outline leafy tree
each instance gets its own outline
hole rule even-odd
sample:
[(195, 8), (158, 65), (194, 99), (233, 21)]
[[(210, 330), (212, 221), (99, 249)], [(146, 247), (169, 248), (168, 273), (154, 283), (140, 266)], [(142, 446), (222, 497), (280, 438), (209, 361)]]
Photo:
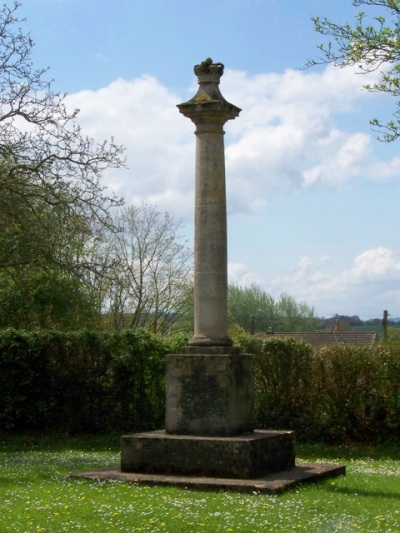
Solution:
[(276, 303), (276, 308), (277, 322), (276, 329), (280, 331), (288, 331), (292, 332), (303, 331), (315, 331), (318, 325), (319, 319), (315, 316), (314, 309), (309, 307), (305, 302), (296, 302), (294, 298), (287, 293), (283, 293)]
[(258, 331), (267, 331), (269, 327), (274, 327), (275, 321), (275, 312), (276, 312), (274, 299), (264, 291), (257, 284), (253, 284), (249, 287), (241, 287), (237, 285), (228, 285), (228, 309), (230, 322), (239, 325), (247, 331), (251, 331), (253, 327)]
[(155, 333), (165, 334), (184, 317), (190, 316), (193, 284), (192, 277), (192, 253), (178, 235), (182, 224), (174, 220), (168, 213), (162, 214), (153, 206), (141, 205), (122, 209), (114, 221), (119, 230), (109, 235), (108, 249), (107, 254), (113, 263), (113, 278), (108, 280), (108, 288), (105, 295), (105, 302), (108, 306), (107, 315), (112, 319), (113, 329), (146, 327)]
[[(107, 168), (123, 165), (122, 148), (116, 145), (113, 140), (99, 144), (92, 139), (83, 135), (76, 121), (78, 110), (69, 112), (64, 103), (65, 95), (52, 92), (51, 83), (45, 80), (46, 69), (34, 69), (31, 59), (33, 43), (30, 35), (21, 30), (20, 25), (23, 21), (16, 16), (20, 3), (16, 2), (11, 6), (3, 5), (0, 11), (0, 188), (2, 192), (0, 207), (0, 222), (2, 233), (2, 242), (0, 246), (0, 269), (18, 265), (59, 263), (61, 256), (55, 257), (49, 244), (60, 236), (60, 223), (67, 218), (69, 231), (79, 232), (84, 223), (88, 229), (94, 219), (108, 225), (110, 208), (120, 202), (113, 196), (106, 196), (101, 180), (102, 174)], [(48, 224), (48, 212), (59, 214), (58, 225)]]
[(85, 328), (100, 328), (100, 319), (90, 295), (79, 280), (60, 272), (53, 272), (49, 273), (33, 267), (11, 274), (5, 271), (0, 272), (0, 328), (9, 328), (28, 330), (52, 329), (75, 330)]
[(102, 174), (106, 169), (123, 165), (123, 150), (111, 140), (100, 144), (83, 135), (76, 120), (79, 110), (67, 111), (64, 94), (53, 93), (50, 82), (46, 81), (46, 69), (34, 69), (31, 58), (33, 42), (29, 34), (22, 31), (21, 26), (24, 21), (18, 18), (19, 1), (0, 5), (0, 278), (0, 325), (31, 328), (46, 327), (75, 327), (92, 323), (95, 302), (88, 290), (87, 271), (98, 273), (105, 266), (91, 253), (94, 246), (104, 233), (104, 228), (110, 228), (110, 210), (121, 203), (114, 195), (107, 196), (101, 182)]
[(277, 331), (312, 331), (317, 329), (318, 321), (313, 309), (303, 302), (299, 303), (292, 297), (285, 293), (276, 301), (258, 286), (254, 284), (250, 287), (240, 287), (236, 285), (229, 285), (228, 290), (228, 306), (231, 325), (237, 324), (247, 331), (251, 331), (252, 327), (252, 322), (254, 319), (254, 329), (258, 332), (265, 332), (271, 329)]
[[(375, 17), (369, 17), (363, 10), (356, 15), (354, 25), (346, 24), (341, 25), (330, 21), (326, 18), (313, 17), (314, 27), (317, 32), (332, 39), (325, 44), (318, 45), (323, 55), (317, 60), (309, 60), (306, 66), (312, 66), (317, 64), (330, 63), (340, 67), (351, 66), (356, 66), (359, 73), (368, 73), (380, 70), (380, 78), (376, 83), (364, 85), (366, 89), (372, 92), (382, 92), (398, 98), (400, 94), (400, 26), (399, 22), (400, 10), (400, 0), (353, 0), (354, 7), (365, 6), (377, 8)], [(393, 119), (385, 123), (376, 118), (370, 121), (373, 127), (377, 127), (381, 134), (381, 139), (387, 142), (395, 141), (400, 135), (400, 102), (398, 101), (393, 115)]]
[(38, 198), (34, 201), (35, 212), (17, 195), (9, 191), (0, 197), (0, 327), (11, 327), (27, 329), (50, 328), (56, 327), (71, 329), (92, 326), (95, 315), (99, 318), (98, 306), (90, 285), (86, 283), (87, 272), (92, 273), (94, 269), (98, 270), (98, 265), (89, 254), (97, 235), (96, 227), (87, 219), (73, 212), (69, 212), (60, 206), (52, 206)]

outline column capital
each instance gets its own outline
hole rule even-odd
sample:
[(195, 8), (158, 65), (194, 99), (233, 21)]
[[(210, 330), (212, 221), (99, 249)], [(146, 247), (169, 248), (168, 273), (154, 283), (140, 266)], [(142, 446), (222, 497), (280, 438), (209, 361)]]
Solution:
[(226, 101), (222, 95), (219, 88), (220, 79), (223, 74), (224, 66), (222, 63), (213, 63), (212, 58), (208, 58), (194, 67), (194, 71), (198, 79), (199, 87), (195, 96), (188, 101), (178, 105), (177, 107), (182, 114), (193, 121), (195, 125), (200, 125), (206, 122), (223, 125), (227, 120), (234, 119), (239, 115), (241, 109)]

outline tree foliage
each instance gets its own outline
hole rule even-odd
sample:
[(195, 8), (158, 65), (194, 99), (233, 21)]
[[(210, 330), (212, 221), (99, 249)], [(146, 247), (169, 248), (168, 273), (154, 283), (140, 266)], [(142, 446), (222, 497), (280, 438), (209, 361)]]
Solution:
[(0, 328), (13, 328), (27, 330), (53, 329), (74, 330), (85, 328), (100, 328), (100, 319), (91, 295), (77, 278), (68, 275), (59, 271), (49, 273), (33, 267), (11, 274), (0, 272)]
[(265, 331), (275, 323), (275, 312), (276, 312), (274, 299), (258, 286), (258, 285), (254, 284), (249, 287), (243, 287), (236, 285), (228, 285), (228, 302), (229, 318), (231, 323), (235, 323), (239, 325), (247, 331), (251, 331), (254, 327), (258, 331)]
[(162, 214), (153, 206), (143, 204), (122, 209), (114, 219), (114, 223), (118, 230), (109, 234), (107, 241), (107, 252), (103, 249), (114, 266), (112, 275), (107, 281), (107, 289), (104, 293), (104, 301), (107, 308), (106, 312), (111, 321), (113, 329), (148, 327), (153, 333), (167, 334), (173, 326), (190, 312), (193, 286), (192, 273), (192, 253), (180, 236), (181, 223), (175, 220), (167, 213)]
[(105, 189), (101, 182), (103, 172), (108, 168), (123, 165), (122, 148), (116, 145), (112, 139), (99, 144), (95, 140), (85, 136), (76, 121), (78, 110), (70, 112), (65, 105), (65, 95), (52, 92), (51, 83), (45, 79), (46, 69), (34, 69), (31, 58), (33, 43), (31, 37), (19, 27), (22, 22), (17, 15), (19, 3), (15, 1), (12, 6), (3, 5), (0, 11), (0, 187), (2, 191), (0, 225), (2, 240), (0, 248), (0, 268), (31, 264), (42, 264), (44, 256), (46, 264), (60, 260), (51, 251), (50, 243), (60, 236), (60, 223), (63, 230), (81, 230), (83, 222), (89, 227), (92, 220), (96, 219), (107, 225), (109, 209), (119, 203), (117, 198), (105, 195)]
[(392, 344), (400, 344), (400, 328), (396, 327), (388, 327), (387, 330), (387, 337), (386, 342)]
[[(357, 13), (354, 25), (346, 24), (341, 25), (330, 21), (326, 18), (313, 17), (314, 27), (317, 32), (330, 39), (327, 43), (318, 45), (323, 55), (318, 60), (308, 60), (307, 66), (312, 66), (317, 64), (330, 63), (340, 67), (353, 66), (357, 67), (359, 73), (370, 73), (376, 71), (380, 71), (379, 79), (376, 83), (364, 85), (366, 89), (372, 92), (382, 92), (398, 98), (400, 94), (400, 0), (353, 0), (353, 5), (357, 7), (364, 6), (375, 8), (375, 16), (369, 16), (363, 10)], [(400, 136), (400, 103), (398, 100), (393, 115), (393, 119), (385, 123), (375, 117), (370, 121), (373, 127), (378, 129), (380, 133), (380, 139), (390, 143)]]
[(314, 310), (304, 302), (298, 302), (290, 295), (286, 293), (282, 293), (276, 303), (277, 316), (276, 325), (277, 331), (287, 331), (291, 332), (302, 331), (316, 331), (319, 320), (316, 316)]
[(271, 329), (277, 331), (312, 331), (317, 329), (318, 320), (313, 309), (303, 302), (298, 302), (291, 296), (286, 293), (284, 293), (276, 300), (255, 284), (250, 287), (240, 287), (236, 285), (230, 285), (228, 288), (228, 302), (229, 316), (231, 324), (238, 324), (247, 331), (251, 331), (253, 328), (252, 322), (254, 322), (254, 329), (259, 332)]
[[(36, 328), (78, 325), (78, 316), (82, 319), (81, 325), (88, 325), (83, 316), (92, 300), (83, 284), (88, 269), (98, 273), (103, 264), (95, 262), (91, 250), (106, 228), (110, 228), (110, 210), (121, 202), (113, 195), (107, 195), (102, 182), (103, 173), (106, 169), (123, 165), (123, 149), (112, 140), (99, 143), (83, 134), (77, 122), (78, 110), (69, 111), (65, 104), (65, 95), (53, 92), (45, 69), (35, 69), (31, 57), (34, 44), (29, 34), (21, 29), (24, 21), (18, 17), (19, 1), (0, 5), (0, 277), (0, 325)], [(59, 316), (63, 308), (64, 317)]]

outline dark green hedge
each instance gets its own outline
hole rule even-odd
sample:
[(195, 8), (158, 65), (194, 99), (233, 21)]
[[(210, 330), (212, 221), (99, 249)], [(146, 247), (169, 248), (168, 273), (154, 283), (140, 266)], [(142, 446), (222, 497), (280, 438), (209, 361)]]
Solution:
[[(25, 430), (59, 430), (71, 432), (137, 431), (164, 427), (164, 382), (165, 354), (177, 352), (186, 341), (184, 337), (162, 338), (142, 331), (135, 334), (129, 331), (114, 334), (87, 332), (64, 333), (53, 331), (31, 333), (12, 330), (0, 332), (0, 429)], [(299, 440), (341, 442), (347, 439), (373, 441), (398, 439), (400, 434), (400, 348), (395, 346), (356, 347), (352, 346), (333, 346), (316, 351), (309, 345), (289, 339), (270, 339), (265, 341), (243, 334), (236, 342), (244, 352), (255, 354), (255, 419), (257, 428), (294, 429)]]
[(0, 334), (0, 428), (17, 430), (28, 429), (56, 429), (72, 432), (103, 432), (112, 430), (131, 431), (161, 427), (164, 422), (164, 380), (165, 354), (177, 351), (186, 340), (180, 337), (165, 339), (143, 331), (136, 334), (129, 331), (114, 334), (87, 332), (62, 333), (57, 331), (29, 332), (6, 330)]
[(308, 344), (290, 339), (270, 339), (263, 341), (243, 336), (239, 341), (243, 350), (251, 351), (256, 354), (255, 382), (256, 386), (256, 423), (257, 427), (295, 430), (298, 440), (341, 442), (352, 439), (360, 441), (398, 440), (400, 436), (400, 346), (369, 346), (332, 345), (316, 351)]

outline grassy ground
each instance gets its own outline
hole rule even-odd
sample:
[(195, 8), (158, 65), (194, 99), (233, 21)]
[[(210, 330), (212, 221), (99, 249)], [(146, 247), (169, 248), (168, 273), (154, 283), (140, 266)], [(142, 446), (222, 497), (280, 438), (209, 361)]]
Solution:
[(92, 533), (115, 532), (290, 532), (303, 531), (308, 533), (346, 531), (379, 532), (400, 532), (400, 446), (298, 446), (297, 457), (299, 461), (331, 461), (346, 464), (348, 476), (303, 486), (279, 496), (271, 496), (230, 492), (203, 492), (164, 487), (150, 487), (112, 482), (95, 482), (65, 479), (69, 472), (116, 464), (119, 460), (119, 437), (71, 437), (54, 435), (37, 437), (30, 435), (16, 437), (2, 433), (0, 437), (0, 532), (20, 532), (51, 533), (84, 531)]

